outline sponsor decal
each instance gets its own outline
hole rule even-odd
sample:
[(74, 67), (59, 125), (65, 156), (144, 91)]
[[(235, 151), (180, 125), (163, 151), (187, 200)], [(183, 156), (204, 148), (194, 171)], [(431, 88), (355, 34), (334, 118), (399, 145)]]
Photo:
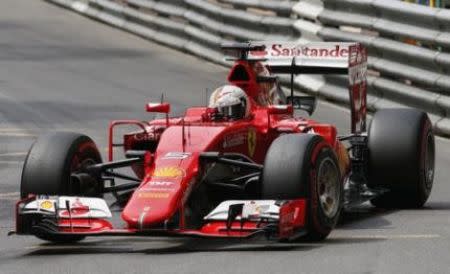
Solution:
[[(76, 198), (75, 201), (70, 204), (70, 214), (73, 215), (82, 215), (87, 214), (90, 210), (89, 206), (88, 206), (84, 204), (80, 201), (80, 198)], [(69, 212), (66, 210), (65, 210), (60, 213), (62, 217), (63, 216), (69, 216)]]
[(349, 50), (347, 45), (343, 45), (337, 44), (332, 46), (324, 44), (299, 45), (294, 43), (276, 43), (272, 44), (266, 44), (266, 51), (250, 51), (250, 55), (260, 57), (303, 57), (307, 58), (310, 57), (314, 58), (318, 57), (333, 58), (345, 58), (349, 56)]
[(256, 132), (254, 128), (250, 128), (247, 135), (248, 151), (250, 157), (253, 157), (256, 147), (257, 140), (256, 136)]
[(144, 198), (161, 199), (168, 198), (170, 194), (167, 192), (154, 192), (142, 191), (138, 193), (138, 198)]
[(292, 57), (296, 56), (315, 57), (347, 57), (349, 52), (348, 48), (337, 45), (331, 48), (311, 48), (308, 46), (283, 47), (283, 45), (279, 44), (272, 45), (272, 50), (271, 54), (275, 57), (280, 56), (287, 56)]
[(161, 167), (154, 170), (153, 177), (156, 178), (177, 178), (184, 177), (185, 173), (183, 172), (185, 171), (178, 167)]
[(191, 156), (191, 153), (187, 152), (169, 152), (161, 159), (185, 159)]
[(360, 65), (353, 66), (349, 68), (349, 81), (350, 85), (360, 84), (361, 83), (365, 81), (367, 76), (367, 68), (366, 64), (358, 64)]
[(74, 214), (84, 214), (88, 212), (89, 212), (89, 206), (86, 205), (81, 202), (79, 198), (75, 198), (77, 199), (71, 204), (71, 212)]
[(174, 188), (160, 187), (144, 187), (143, 190), (148, 191), (159, 191), (170, 192), (174, 192), (175, 190)]
[(242, 218), (257, 218), (261, 215), (265, 213), (270, 210), (270, 205), (261, 205), (255, 202), (256, 201), (251, 201), (249, 202), (245, 202), (243, 207), (242, 214)]
[(175, 183), (170, 181), (150, 181), (152, 182), (148, 182), (145, 186), (144, 185), (141, 189), (145, 191), (159, 191), (172, 192), (175, 190), (174, 187)]
[(350, 46), (349, 69), (349, 80), (350, 84), (349, 88), (350, 92), (350, 98), (352, 103), (351, 107), (352, 115), (352, 132), (361, 132), (365, 131), (366, 127), (366, 118), (367, 104), (366, 100), (367, 94), (366, 78), (367, 68), (367, 52), (365, 48), (358, 45)]
[(242, 218), (247, 218), (259, 216), (261, 213), (261, 207), (253, 201), (249, 202), (251, 203), (245, 203), (242, 210)]
[(149, 133), (138, 133), (133, 135), (134, 140), (139, 141), (153, 141), (158, 139), (160, 135), (151, 132)]
[(237, 146), (242, 145), (245, 143), (246, 136), (245, 132), (242, 132), (238, 133), (232, 134), (225, 136), (223, 143), (223, 148), (228, 148)]
[(166, 181), (152, 181), (147, 184), (150, 186), (166, 186), (166, 187), (174, 185), (174, 182)]
[(41, 202), (39, 206), (41, 208), (39, 209), (49, 210), (53, 209), (54, 205), (52, 201), (46, 200), (45, 200)]

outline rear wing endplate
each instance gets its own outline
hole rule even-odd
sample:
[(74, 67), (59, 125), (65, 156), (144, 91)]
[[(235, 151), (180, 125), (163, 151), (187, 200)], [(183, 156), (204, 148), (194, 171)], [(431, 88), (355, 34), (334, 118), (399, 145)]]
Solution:
[(348, 87), (349, 91), (351, 115), (351, 129), (352, 133), (361, 133), (366, 131), (367, 95), (367, 83), (366, 79), (367, 67), (367, 50), (362, 44), (358, 43), (334, 42), (318, 42), (303, 44), (299, 44), (295, 42), (249, 42), (248, 59), (250, 60), (254, 59), (265, 60), (265, 62), (273, 73), (284, 73), (293, 75), (304, 74), (348, 74), (349, 83)]

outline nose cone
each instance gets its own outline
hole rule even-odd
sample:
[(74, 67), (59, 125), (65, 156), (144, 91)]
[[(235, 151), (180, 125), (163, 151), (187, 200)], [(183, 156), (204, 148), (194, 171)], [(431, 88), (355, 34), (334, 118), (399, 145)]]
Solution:
[[(177, 211), (179, 207), (179, 202), (184, 192), (183, 189), (184, 179), (183, 177), (175, 178), (163, 178), (156, 176), (151, 177), (135, 191), (122, 213), (122, 218), (128, 223), (128, 227), (132, 228), (143, 229), (160, 225), (171, 218)], [(156, 175), (160, 172), (175, 172), (173, 171), (161, 171), (161, 169), (156, 169), (154, 173)]]
[(127, 223), (129, 228), (142, 229), (146, 229), (162, 225), (165, 221), (169, 220), (172, 215), (170, 211), (163, 212), (154, 207), (151, 201), (148, 201), (147, 205), (141, 206), (134, 205), (131, 207), (127, 207), (127, 210), (122, 211), (122, 217)]
[(158, 226), (171, 219), (179, 210), (196, 181), (199, 163), (199, 152), (206, 151), (211, 147), (216, 147), (219, 139), (216, 137), (223, 131), (224, 127), (210, 127), (190, 126), (186, 129), (181, 126), (171, 126), (166, 129), (162, 135), (155, 154), (155, 160), (146, 177), (143, 182), (133, 194), (122, 213), (122, 218), (128, 223), (128, 227), (139, 229), (146, 229)]

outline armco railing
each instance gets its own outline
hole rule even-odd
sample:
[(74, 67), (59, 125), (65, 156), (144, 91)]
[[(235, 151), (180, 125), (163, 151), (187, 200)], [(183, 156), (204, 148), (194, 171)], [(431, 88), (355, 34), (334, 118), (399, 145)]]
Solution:
[[(221, 64), (225, 64), (219, 46), (222, 42), (252, 40), (296, 40), (300, 42), (317, 41), (360, 41), (369, 48), (369, 92), (368, 105), (371, 110), (394, 106), (407, 106), (423, 109), (429, 113), (433, 121), (435, 130), (438, 134), (450, 136), (450, 10), (435, 9), (391, 0), (304, 0), (297, 1), (265, 0), (75, 0), (47, 0), (160, 43), (185, 51)], [(340, 104), (348, 104), (347, 79), (337, 76), (321, 76), (301, 75), (296, 78), (296, 84), (301, 90)]]

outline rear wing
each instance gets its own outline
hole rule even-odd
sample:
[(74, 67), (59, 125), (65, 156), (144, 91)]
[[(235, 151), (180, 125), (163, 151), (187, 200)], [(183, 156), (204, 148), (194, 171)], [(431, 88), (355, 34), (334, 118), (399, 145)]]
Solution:
[(233, 49), (239, 51), (238, 59), (244, 59), (250, 61), (264, 61), (272, 73), (291, 74), (293, 80), (293, 75), (304, 74), (348, 74), (349, 83), (348, 87), (349, 91), (351, 115), (351, 129), (352, 133), (361, 133), (366, 131), (367, 95), (367, 84), (366, 80), (367, 64), (367, 50), (362, 44), (358, 43), (336, 42), (316, 42), (304, 44), (300, 44), (295, 42), (252, 42), (225, 46), (224, 49)]

